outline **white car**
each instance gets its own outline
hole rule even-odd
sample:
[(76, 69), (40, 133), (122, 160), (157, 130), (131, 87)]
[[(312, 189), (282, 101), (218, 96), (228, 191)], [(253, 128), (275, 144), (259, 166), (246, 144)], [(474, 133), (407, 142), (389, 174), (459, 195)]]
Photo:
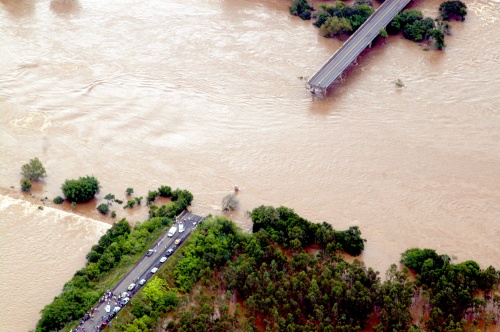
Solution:
[(167, 259), (167, 257), (163, 257), (160, 259), (160, 263), (164, 263)]
[(123, 305), (127, 304), (130, 300), (130, 298), (128, 297), (124, 298), (122, 301), (122, 305)]
[(151, 272), (153, 274), (157, 272), (158, 271), (158, 267), (157, 269), (156, 267), (152, 269)]
[(140, 285), (144, 285), (146, 283), (146, 279), (141, 279), (139, 282)]
[(108, 314), (111, 310), (111, 306), (110, 305), (106, 305), (105, 310)]
[(117, 306), (115, 306), (113, 310), (114, 313), (118, 313), (121, 309), (121, 307)]
[(133, 283), (129, 285), (127, 289), (131, 291), (135, 288), (136, 285), (137, 284)]
[(121, 295), (122, 298), (129, 297), (129, 293), (125, 292), (124, 291)]

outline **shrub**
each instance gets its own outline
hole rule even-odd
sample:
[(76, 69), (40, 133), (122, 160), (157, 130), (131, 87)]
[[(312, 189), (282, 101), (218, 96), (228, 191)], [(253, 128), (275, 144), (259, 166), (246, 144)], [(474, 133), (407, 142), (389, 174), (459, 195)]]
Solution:
[(112, 211), (111, 213), (111, 217), (114, 218), (116, 217), (116, 211)]
[(66, 180), (63, 184), (61, 188), (65, 196), (69, 201), (78, 203), (81, 202), (86, 202), (92, 199), (99, 190), (99, 183), (97, 179), (93, 176), (88, 176), (84, 177), (81, 177), (77, 180)]
[(53, 201), (56, 204), (61, 204), (65, 201), (64, 200), (61, 196), (58, 196), (54, 198)]
[(125, 206), (124, 205), (124, 209), (127, 208), (133, 208), (136, 202), (133, 198), (132, 200), (128, 200)]
[(108, 213), (109, 209), (108, 204), (104, 203), (100, 204), (97, 208), (97, 210), (101, 213), (105, 215)]
[(119, 204), (122, 204), (123, 202), (123, 200), (118, 199), (114, 199), (115, 202)]
[(134, 199), (138, 205), (140, 205), (143, 198), (144, 197), (135, 197)]
[(31, 190), (32, 185), (30, 181), (30, 179), (26, 178), (21, 180), (21, 190), (27, 192)]
[(32, 179), (39, 179), (47, 176), (46, 171), (39, 159), (35, 157), (35, 158), (30, 160), (30, 162), (26, 164), (21, 167), (21, 173), (25, 178)]
[(126, 191), (127, 195), (131, 195), (134, 191), (134, 189), (132, 188), (127, 188)]

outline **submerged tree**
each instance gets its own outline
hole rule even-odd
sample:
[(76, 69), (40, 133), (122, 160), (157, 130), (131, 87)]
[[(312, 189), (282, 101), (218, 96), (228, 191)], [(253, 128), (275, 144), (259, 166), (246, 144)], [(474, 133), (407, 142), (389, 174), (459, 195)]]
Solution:
[(234, 194), (229, 194), (225, 196), (222, 201), (222, 210), (225, 211), (235, 210), (239, 205), (239, 201), (238, 200)]
[(47, 176), (46, 171), (39, 159), (36, 156), (34, 159), (30, 159), (30, 162), (26, 164), (21, 167), (21, 173), (23, 176), (25, 178), (34, 180), (43, 178)]

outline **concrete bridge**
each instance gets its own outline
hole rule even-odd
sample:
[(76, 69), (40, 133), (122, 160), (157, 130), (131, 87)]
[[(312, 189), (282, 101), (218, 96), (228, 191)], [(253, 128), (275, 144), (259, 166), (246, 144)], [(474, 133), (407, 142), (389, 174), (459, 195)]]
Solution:
[(353, 33), (350, 37), (334, 54), (308, 81), (310, 91), (315, 94), (323, 94), (326, 90), (342, 73), (373, 40), (392, 20), (411, 0), (386, 0), (365, 22), (357, 31)]

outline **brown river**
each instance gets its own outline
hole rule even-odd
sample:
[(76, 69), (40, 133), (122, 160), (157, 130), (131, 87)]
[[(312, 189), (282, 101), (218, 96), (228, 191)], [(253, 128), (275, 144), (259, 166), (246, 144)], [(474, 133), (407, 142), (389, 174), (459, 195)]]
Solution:
[[(268, 0), (99, 1), (95, 0), (0, 0), (0, 310), (0, 332), (33, 330), (41, 309), (55, 297), (72, 274), (84, 265), (86, 253), (114, 220), (99, 215), (94, 208), (108, 192), (124, 200), (126, 187), (133, 187), (139, 197), (163, 184), (190, 190), (195, 195), (192, 211), (199, 214), (220, 214), (220, 200), (238, 184), (240, 208), (229, 216), (247, 231), (252, 225), (245, 212), (262, 204), (289, 207), (313, 222), (329, 221), (338, 230), (357, 224), (367, 240), (363, 261), (383, 273), (408, 247), (429, 247), (456, 257), (457, 261), (476, 260), (484, 267), (500, 265), (500, 2), (489, 0), (468, 1), (469, 13), (465, 22), (454, 22), (445, 51), (424, 51), (425, 47), (393, 35), (362, 54), (356, 63), (324, 99), (313, 99), (305, 88), (306, 80), (342, 43), (323, 38), (310, 23), (288, 15), (288, 1)], [(94, 174), (103, 187), (96, 201), (72, 208), (45, 203), (44, 210), (37, 209), (42, 197), (55, 198), (65, 179)], [(19, 193), (20, 166), (36, 156), (44, 163), (49, 177), (33, 186), (32, 196)], [(116, 205), (118, 218), (125, 217), (134, 222), (146, 219), (147, 209), (125, 210)], [(438, 0), (414, 3), (426, 15), (437, 17)], [(406, 87), (398, 89), (394, 83), (399, 77)]]

